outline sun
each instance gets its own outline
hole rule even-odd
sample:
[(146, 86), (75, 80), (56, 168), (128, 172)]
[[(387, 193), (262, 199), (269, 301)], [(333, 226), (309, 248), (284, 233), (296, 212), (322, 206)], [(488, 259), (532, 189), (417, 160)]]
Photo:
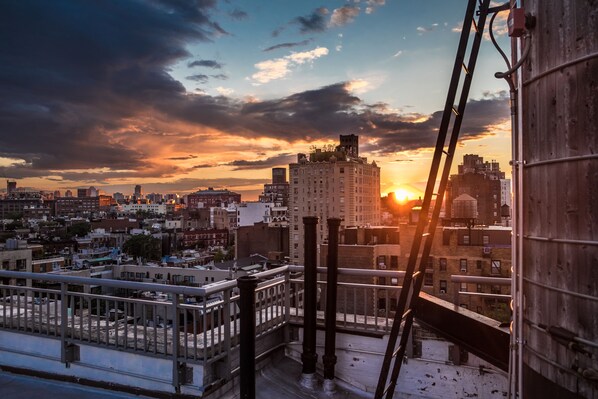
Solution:
[(414, 194), (405, 189), (401, 188), (395, 190), (395, 200), (400, 203), (404, 203), (408, 201), (413, 195)]

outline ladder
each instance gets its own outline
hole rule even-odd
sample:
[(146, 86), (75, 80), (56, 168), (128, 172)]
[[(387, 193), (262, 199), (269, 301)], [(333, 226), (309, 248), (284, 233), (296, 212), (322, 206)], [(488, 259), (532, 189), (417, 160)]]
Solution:
[[(490, 0), (469, 0), (466, 11), (459, 43), (447, 96), (421, 210), (392, 327), (375, 394), (375, 399), (392, 399), (397, 382), (417, 308), (417, 303), (423, 280), (447, 184), (474, 71), (489, 9)], [(437, 193), (434, 192), (437, 178), (443, 156), (444, 161)], [(473, 39), (467, 62), (465, 60), (472, 27), (474, 32)], [(431, 219), (427, 219), (433, 196), (436, 196)], [(459, 104), (455, 107), (455, 99), (460, 88)], [(398, 347), (396, 345), (402, 323), (403, 327)], [(449, 136), (449, 125), (454, 114), (452, 128)], [(422, 241), (424, 247), (420, 255)], [(390, 381), (388, 375), (391, 370)]]

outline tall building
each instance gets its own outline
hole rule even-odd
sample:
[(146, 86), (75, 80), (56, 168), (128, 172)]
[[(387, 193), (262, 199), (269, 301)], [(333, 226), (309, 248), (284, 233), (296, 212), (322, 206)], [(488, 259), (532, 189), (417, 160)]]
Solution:
[(7, 195), (9, 195), (14, 191), (16, 190), (17, 186), (17, 182), (15, 181), (11, 181), (7, 180)]
[[(458, 166), (459, 173), (451, 176), (447, 186), (446, 197), (446, 218), (463, 218), (461, 210), (465, 198), (469, 207), (477, 210), (469, 217), (475, 220), (475, 224), (486, 225), (501, 224), (501, 205), (505, 204), (510, 205), (510, 181), (505, 178), (505, 173), (500, 170), (499, 163), (495, 161), (485, 163), (483, 157), (473, 154), (468, 154), (463, 156), (463, 163)], [(474, 203), (470, 204), (473, 199)]]
[(143, 194), (142, 193), (142, 189), (141, 185), (135, 185), (134, 191), (134, 195), (135, 199), (141, 199)]
[(272, 183), (264, 184), (264, 190), (259, 199), (262, 202), (274, 203), (277, 206), (288, 206), (289, 188), (289, 184), (286, 177), (286, 168), (272, 168)]
[(380, 224), (380, 169), (375, 162), (368, 163), (366, 158), (358, 157), (358, 135), (341, 136), (341, 144), (334, 149), (315, 149), (309, 156), (298, 154), (297, 163), (289, 164), (290, 178), (289, 212), (290, 238), (290, 262), (297, 264), (304, 264), (304, 235), (303, 216), (319, 216), (319, 222), (317, 238), (319, 243), (324, 243), (327, 238), (327, 219), (334, 217), (340, 218), (343, 227), (376, 225)]
[(65, 195), (63, 196), (68, 197), (72, 197), (73, 195), (71, 190), (67, 189), (65, 192)]

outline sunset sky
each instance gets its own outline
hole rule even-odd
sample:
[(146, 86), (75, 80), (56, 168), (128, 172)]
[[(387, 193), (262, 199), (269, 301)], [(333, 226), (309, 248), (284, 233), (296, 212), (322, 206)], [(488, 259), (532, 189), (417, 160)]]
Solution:
[[(361, 155), (377, 162), (382, 171), (381, 192), (401, 190), (416, 195), (426, 181), (466, 4), (465, 0), (258, 1), (164, 0), (142, 1), (41, 1), (3, 1), (0, 28), (0, 179), (17, 179), (18, 186), (49, 190), (94, 186), (108, 192), (132, 193), (135, 184), (142, 184), (144, 192), (185, 193), (212, 186), (240, 192), (245, 200), (256, 199), (264, 183), (271, 181), (271, 167), (286, 166), (313, 144), (337, 143), (339, 134), (359, 134)], [(510, 147), (507, 86), (492, 75), (505, 67), (489, 40), (483, 42), (463, 127), (457, 162), (464, 153), (476, 153), (499, 162), (507, 172)], [(504, 18), (498, 18), (495, 30), (503, 47), (508, 48)]]

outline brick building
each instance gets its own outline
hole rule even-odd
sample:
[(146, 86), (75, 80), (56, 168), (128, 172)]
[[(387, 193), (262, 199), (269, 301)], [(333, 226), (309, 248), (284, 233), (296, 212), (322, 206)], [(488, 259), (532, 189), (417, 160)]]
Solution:
[(318, 216), (320, 221), (317, 234), (317, 242), (323, 244), (328, 234), (326, 220), (333, 217), (340, 218), (342, 227), (355, 226), (380, 225), (380, 169), (375, 162), (368, 163), (366, 158), (358, 157), (358, 137), (353, 135), (341, 136), (341, 144), (335, 148), (316, 149), (308, 157), (304, 154), (298, 154), (297, 163), (289, 164), (290, 176), (289, 217), (290, 235), (290, 261), (295, 264), (304, 264), (304, 237), (303, 216)]
[(214, 190), (211, 186), (206, 190), (200, 190), (187, 196), (187, 207), (188, 209), (200, 207), (201, 204), (204, 204), (201, 207), (222, 207), (234, 203), (241, 203), (241, 194), (236, 193), (226, 189), (218, 190)]

